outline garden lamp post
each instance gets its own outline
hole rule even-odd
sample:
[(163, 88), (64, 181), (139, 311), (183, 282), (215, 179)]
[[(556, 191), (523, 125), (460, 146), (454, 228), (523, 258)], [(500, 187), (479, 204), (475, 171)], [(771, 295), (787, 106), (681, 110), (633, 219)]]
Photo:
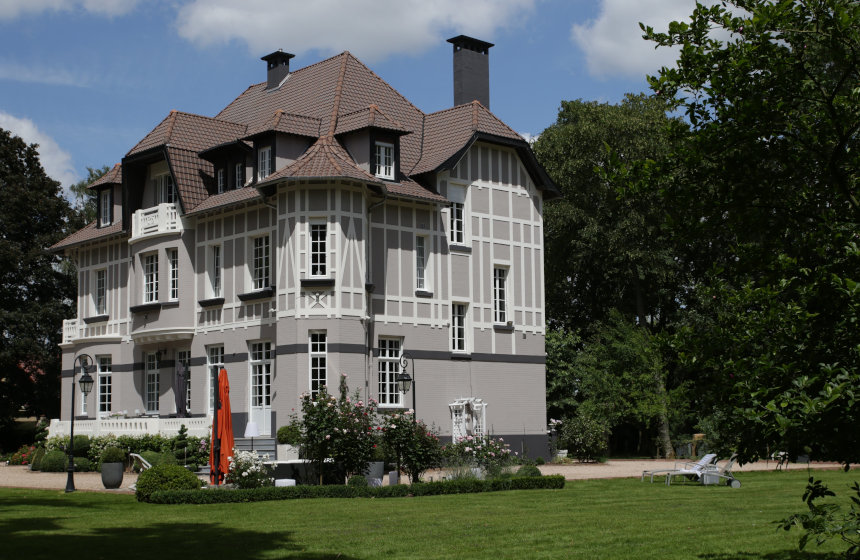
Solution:
[(415, 371), (414, 364), (414, 359), (408, 353), (404, 352), (401, 356), (400, 361), (400, 373), (398, 373), (395, 379), (401, 392), (404, 396), (412, 387), (413, 413), (413, 421), (417, 423), (416, 404), (416, 399), (415, 382), (412, 376), (409, 375), (408, 371), (408, 367), (410, 360), (412, 363), (413, 376)]
[(75, 372), (79, 366), (82, 374), (79, 382), (83, 400), (84, 400), (92, 389), (94, 381), (87, 371), (92, 362), (92, 358), (86, 354), (81, 354), (75, 358), (72, 377), (70, 432), (70, 440), (67, 448), (69, 460), (67, 470), (67, 481), (65, 491), (67, 493), (75, 491), (74, 478), (74, 431), (75, 409)]

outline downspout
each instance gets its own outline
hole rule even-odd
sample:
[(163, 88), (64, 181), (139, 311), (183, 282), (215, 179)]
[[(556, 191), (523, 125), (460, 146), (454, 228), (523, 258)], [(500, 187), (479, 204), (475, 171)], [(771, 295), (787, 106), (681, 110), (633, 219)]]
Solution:
[(373, 334), (372, 326), (374, 323), (372, 313), (372, 292), (368, 290), (371, 278), (371, 218), (373, 210), (383, 205), (386, 201), (388, 197), (388, 192), (383, 184), (382, 200), (368, 206), (365, 231), (365, 307), (365, 314), (362, 321), (365, 331), (365, 344), (366, 348), (365, 363), (365, 401), (369, 401), (370, 397), (370, 372), (372, 360)]

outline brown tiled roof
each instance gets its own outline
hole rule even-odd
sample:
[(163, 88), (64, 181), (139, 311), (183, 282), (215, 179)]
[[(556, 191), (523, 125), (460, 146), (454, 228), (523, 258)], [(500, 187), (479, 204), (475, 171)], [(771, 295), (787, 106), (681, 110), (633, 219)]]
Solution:
[(339, 178), (352, 179), (380, 184), (382, 181), (360, 168), (352, 159), (343, 147), (331, 136), (324, 136), (316, 141), (309, 149), (292, 164), (267, 177), (261, 184), (270, 184), (282, 179)]
[(242, 124), (172, 110), (169, 115), (125, 155), (129, 156), (143, 152), (156, 147), (169, 145), (193, 151), (198, 152), (210, 147), (238, 139), (245, 136), (247, 127)]
[(56, 252), (66, 248), (84, 243), (114, 236), (118, 234), (122, 234), (122, 228), (121, 221), (119, 219), (109, 226), (101, 228), (96, 227), (97, 222), (95, 220), (83, 228), (73, 233), (57, 243), (48, 248), (48, 251)]
[(421, 185), (410, 179), (405, 179), (399, 183), (385, 183), (387, 189), (392, 196), (411, 198), (443, 203), (448, 202), (446, 198), (429, 190)]
[(473, 102), (427, 115), (424, 133), (424, 149), (421, 159), (415, 167), (407, 173), (415, 175), (435, 170), (465, 146), (476, 132), (483, 133), (515, 141), (525, 142), (522, 137), (495, 116), (478, 101)]
[(258, 190), (252, 186), (248, 186), (240, 189), (227, 191), (223, 193), (210, 196), (186, 215), (194, 215), (218, 208), (238, 203), (244, 201), (256, 199), (263, 200)]
[(365, 128), (371, 127), (405, 133), (409, 132), (403, 126), (389, 118), (381, 111), (377, 105), (373, 104), (365, 108), (339, 117), (335, 131), (336, 135), (345, 133)]
[(287, 113), (279, 108), (271, 118), (266, 121), (251, 128), (247, 132), (247, 138), (264, 132), (271, 131), (280, 132), (316, 138), (320, 136), (320, 130), (321, 120), (317, 118)]
[(103, 176), (89, 184), (87, 188), (93, 189), (105, 185), (122, 184), (122, 167), (120, 163), (116, 163), (113, 168), (103, 175)]
[(209, 196), (205, 183), (205, 178), (214, 176), (214, 164), (199, 157), (197, 152), (168, 145), (166, 149), (169, 163), (184, 212), (188, 212), (194, 209)]

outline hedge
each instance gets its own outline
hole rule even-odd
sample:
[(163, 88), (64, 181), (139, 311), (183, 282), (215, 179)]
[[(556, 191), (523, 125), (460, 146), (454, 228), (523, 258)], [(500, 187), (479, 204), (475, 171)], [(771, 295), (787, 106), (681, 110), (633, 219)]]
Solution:
[(562, 489), (566, 481), (561, 474), (541, 477), (518, 477), (486, 480), (468, 479), (376, 487), (367, 487), (342, 485), (271, 487), (248, 489), (171, 490), (155, 491), (149, 497), (148, 502), (162, 504), (202, 504), (248, 502), (312, 498), (392, 498), (397, 497), (476, 493), (510, 490), (553, 489)]

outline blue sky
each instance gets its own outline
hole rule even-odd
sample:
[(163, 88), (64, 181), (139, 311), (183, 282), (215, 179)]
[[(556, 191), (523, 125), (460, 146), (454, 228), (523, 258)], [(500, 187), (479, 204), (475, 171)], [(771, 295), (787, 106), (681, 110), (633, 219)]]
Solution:
[(452, 49), (445, 39), (462, 33), (496, 44), (490, 51), (490, 102), (492, 111), (522, 135), (537, 135), (554, 121), (561, 100), (578, 99), (617, 103), (626, 92), (648, 91), (645, 75), (674, 60), (671, 51), (659, 50), (641, 39), (640, 20), (659, 29), (692, 13), (694, 0), (52, 0), (0, 0), (0, 126), (39, 146), (45, 171), (66, 186), (86, 176), (86, 168), (114, 164), (173, 109), (212, 117), (251, 84), (265, 81), (265, 64), (259, 57), (281, 48), (296, 55), (290, 68), (297, 69), (348, 49), (425, 113), (452, 106)]

